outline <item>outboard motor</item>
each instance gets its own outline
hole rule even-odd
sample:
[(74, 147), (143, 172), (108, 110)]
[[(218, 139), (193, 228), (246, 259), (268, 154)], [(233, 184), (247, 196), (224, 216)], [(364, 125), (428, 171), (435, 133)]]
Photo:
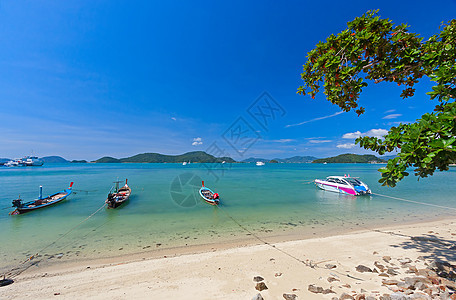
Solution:
[(108, 193), (108, 197), (107, 201), (111, 203), (111, 204), (115, 202), (114, 196), (111, 192), (109, 195)]
[(13, 207), (17, 207), (18, 208), (22, 207), (23, 203), (22, 205), (22, 200), (20, 199), (16, 199), (12, 201), (12, 203)]

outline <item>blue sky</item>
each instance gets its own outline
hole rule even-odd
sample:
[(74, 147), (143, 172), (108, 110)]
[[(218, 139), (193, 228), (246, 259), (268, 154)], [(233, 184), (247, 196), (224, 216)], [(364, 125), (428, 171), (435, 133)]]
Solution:
[[(427, 81), (419, 83), (415, 97), (404, 101), (399, 97), (401, 88), (388, 84), (370, 85), (362, 94), (360, 102), (367, 110), (360, 118), (354, 112), (342, 113), (319, 94), (314, 101), (306, 96), (296, 95), (296, 88), (301, 85), (300, 74), (308, 51), (329, 35), (344, 30), (346, 23), (370, 9), (380, 9), (380, 15), (397, 23), (409, 23), (411, 31), (418, 32), (425, 38), (437, 32), (442, 21), (448, 21), (456, 15), (456, 0), (431, 3), (427, 1), (348, 1), (230, 1), (142, 1), (1, 1), (0, 6), (0, 157), (19, 157), (33, 152), (39, 156), (60, 155), (68, 159), (96, 159), (102, 156), (124, 157), (145, 152), (177, 154), (189, 151), (214, 149), (213, 145), (236, 159), (252, 157), (281, 158), (299, 155), (323, 157), (343, 153), (368, 153), (357, 146), (353, 147), (354, 137), (364, 134), (380, 135), (399, 122), (411, 122), (432, 109), (434, 105), (425, 94), (432, 85)], [(258, 122), (248, 113), (251, 105), (261, 104), (261, 98), (255, 102), (266, 91), (283, 110), (268, 120), (267, 126)], [(253, 140), (244, 140), (242, 150), (233, 140), (232, 130), (238, 125), (238, 119), (249, 125)]]

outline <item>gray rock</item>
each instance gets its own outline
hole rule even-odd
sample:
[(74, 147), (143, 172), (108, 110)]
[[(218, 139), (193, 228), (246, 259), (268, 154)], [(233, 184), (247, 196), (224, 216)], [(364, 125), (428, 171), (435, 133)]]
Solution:
[(260, 276), (255, 276), (253, 279), (253, 281), (258, 282), (260, 282), (264, 280), (264, 278)]
[(413, 261), (409, 258), (407, 258), (399, 260), (400, 264), (402, 265), (407, 264), (412, 262)]
[(264, 300), (264, 299), (260, 293), (257, 294), (257, 295), (252, 298), (252, 300)]
[(382, 283), (384, 285), (398, 285), (396, 284), (401, 283), (397, 280), (383, 280)]
[(339, 299), (342, 300), (354, 300), (354, 297), (346, 293), (343, 293), (340, 297)]
[(373, 296), (370, 295), (366, 297), (365, 300), (375, 300), (377, 299)]
[(332, 282), (337, 281), (341, 281), (337, 278), (333, 277), (329, 277), (328, 276), (327, 281), (331, 283)]
[[(414, 293), (410, 295), (409, 298), (415, 300), (431, 300), (432, 298), (428, 295), (424, 293)], [(441, 294), (439, 299), (444, 300), (449, 299), (449, 295), (448, 293), (448, 298), (444, 298)]]
[(334, 290), (328, 289), (324, 289), (322, 293), (324, 294), (337, 293), (333, 291)]
[(372, 268), (371, 270), (370, 268), (363, 265), (359, 265), (356, 267), (356, 271), (363, 273), (366, 272), (372, 272)]
[(389, 294), (384, 294), (378, 298), (380, 299), (378, 300), (391, 300), (391, 298)]
[(388, 268), (387, 272), (386, 273), (390, 275), (393, 275), (394, 276), (399, 274), (397, 271), (392, 268)]
[(284, 293), (283, 296), (284, 299), (289, 300), (293, 300), (297, 299), (297, 295), (293, 294), (288, 294)]
[(383, 256), (383, 260), (388, 263), (391, 261), (391, 257), (389, 256)]
[(308, 287), (308, 291), (315, 293), (321, 293), (323, 292), (323, 288), (321, 287), (316, 286), (312, 284), (311, 283)]
[(262, 291), (268, 289), (265, 283), (263, 282), (258, 282), (255, 287), (258, 291)]
[(400, 292), (395, 292), (390, 295), (391, 300), (407, 300), (407, 297), (404, 293)]

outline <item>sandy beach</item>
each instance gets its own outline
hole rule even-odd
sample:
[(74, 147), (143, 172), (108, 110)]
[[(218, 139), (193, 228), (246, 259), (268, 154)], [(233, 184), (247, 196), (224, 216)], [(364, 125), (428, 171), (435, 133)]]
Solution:
[[(51, 298), (118, 299), (255, 299), (259, 293), (265, 299), (292, 299), (296, 295), (295, 299), (331, 299), (344, 294), (355, 297), (360, 294), (378, 299), (383, 295), (393, 293), (391, 285), (383, 284), (385, 280), (402, 280), (410, 275), (412, 269), (421, 270), (435, 260), (439, 260), (454, 263), (456, 258), (454, 247), (456, 234), (454, 230), (455, 220), (446, 220), (361, 231), (329, 237), (238, 247), (220, 250), (214, 245), (202, 253), (184, 254), (174, 250), (159, 250), (152, 259), (141, 255), (112, 258), (108, 260), (95, 260), (56, 264), (48, 266), (33, 266), (15, 278), (13, 284), (0, 288), (0, 299), (47, 299)], [(360, 265), (366, 267), (372, 271), (363, 270)], [(268, 288), (261, 291), (261, 286)]]

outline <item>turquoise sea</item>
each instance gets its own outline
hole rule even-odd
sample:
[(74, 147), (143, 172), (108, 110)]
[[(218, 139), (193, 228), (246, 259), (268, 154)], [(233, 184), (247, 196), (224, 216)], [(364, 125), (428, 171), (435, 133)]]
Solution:
[[(183, 165), (179, 164), (47, 164), (42, 167), (30, 168), (0, 168), (0, 184), (2, 192), (0, 199), (0, 271), (8, 270), (38, 251), (41, 261), (50, 263), (59, 261), (106, 257), (149, 251), (166, 248), (238, 241), (254, 241), (253, 234), (267, 240), (280, 240), (313, 237), (400, 223), (411, 223), (455, 215), (456, 211), (401, 201), (375, 195), (356, 197), (318, 190), (310, 181), (332, 175), (349, 174), (366, 182), (374, 193), (456, 208), (456, 169), (452, 168), (447, 172), (437, 172), (434, 176), (418, 181), (412, 174), (394, 189), (381, 186), (377, 181), (380, 175), (377, 169), (382, 165), (360, 164), (268, 164), (260, 167), (253, 164), (212, 165), (196, 164)], [(67, 187), (72, 180), (75, 192), (66, 200), (54, 206), (20, 215), (9, 216), (11, 201), (19, 196), (26, 201), (38, 197), (39, 185), (43, 185), (43, 197)], [(84, 220), (103, 205), (108, 192), (117, 178), (124, 181), (126, 177), (133, 192), (130, 200), (122, 206), (114, 210), (103, 208), (87, 220)], [(197, 194), (201, 179), (222, 197), (220, 207), (211, 206), (202, 201)], [(241, 228), (235, 220), (246, 229)]]

